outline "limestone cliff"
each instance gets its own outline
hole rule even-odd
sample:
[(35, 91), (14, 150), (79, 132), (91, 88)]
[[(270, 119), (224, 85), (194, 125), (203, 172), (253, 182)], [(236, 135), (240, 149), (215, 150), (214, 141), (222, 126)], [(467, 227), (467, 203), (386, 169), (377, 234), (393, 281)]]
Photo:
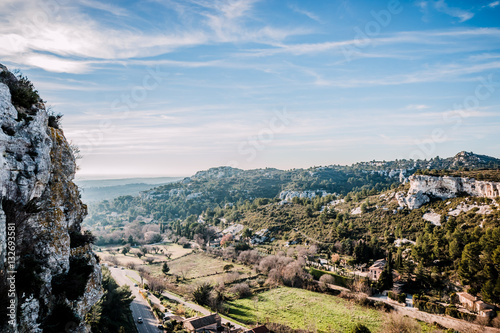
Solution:
[(43, 103), (27, 79), (16, 77), (0, 64), (0, 272), (0, 289), (1, 295), (0, 332), (88, 332), (84, 322), (85, 313), (101, 298), (101, 273), (97, 258), (90, 248), (91, 235), (81, 233), (80, 224), (87, 212), (86, 207), (81, 201), (77, 186), (72, 182), (76, 167), (75, 159), (71, 148), (57, 122), (57, 118), (48, 114)]
[(400, 206), (406, 206), (410, 209), (415, 209), (420, 207), (431, 200), (431, 198), (449, 199), (461, 195), (467, 195), (475, 197), (480, 197), (495, 198), (500, 196), (500, 182), (480, 181), (470, 178), (443, 176), (442, 177), (423, 175), (414, 175), (409, 178), (410, 182), (410, 188), (407, 194), (401, 192), (397, 193), (396, 197)]

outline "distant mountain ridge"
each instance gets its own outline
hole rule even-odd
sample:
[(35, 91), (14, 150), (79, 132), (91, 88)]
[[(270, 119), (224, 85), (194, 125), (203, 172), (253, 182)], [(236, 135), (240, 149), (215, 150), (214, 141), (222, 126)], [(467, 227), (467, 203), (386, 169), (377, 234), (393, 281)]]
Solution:
[(272, 168), (245, 170), (224, 166), (212, 168), (197, 173), (180, 181), (156, 187), (141, 193), (141, 198), (134, 199), (130, 204), (139, 205), (140, 200), (145, 199), (156, 208), (151, 209), (163, 212), (157, 216), (166, 221), (178, 218), (183, 218), (193, 214), (197, 215), (207, 209), (228, 204), (241, 202), (258, 198), (273, 199), (278, 198), (282, 192), (296, 192), (299, 197), (303, 193), (327, 193), (346, 194), (353, 191), (368, 191), (372, 190), (381, 191), (391, 188), (396, 188), (419, 170), (477, 170), (485, 168), (500, 169), (500, 159), (468, 152), (461, 152), (452, 157), (446, 158), (437, 157), (429, 160), (406, 160), (362, 162), (347, 166), (336, 165), (313, 167), (306, 169), (281, 170)]

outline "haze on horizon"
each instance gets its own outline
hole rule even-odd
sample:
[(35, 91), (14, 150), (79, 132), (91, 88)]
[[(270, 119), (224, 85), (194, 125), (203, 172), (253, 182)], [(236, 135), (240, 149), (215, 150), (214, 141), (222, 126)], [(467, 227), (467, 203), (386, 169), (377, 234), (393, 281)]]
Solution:
[(228, 165), (244, 169), (271, 167), (286, 169), (374, 160), (448, 157), (464, 150), (500, 158), (500, 1), (363, 1), (165, 0), (137, 1), (53, 0), (47, 1), (7, 0), (0, 3), (0, 61), (11, 69), (20, 68), (56, 113), (64, 113), (63, 128), (68, 139), (80, 147), (82, 155), (78, 177), (123, 178), (127, 177), (186, 176), (211, 167)]

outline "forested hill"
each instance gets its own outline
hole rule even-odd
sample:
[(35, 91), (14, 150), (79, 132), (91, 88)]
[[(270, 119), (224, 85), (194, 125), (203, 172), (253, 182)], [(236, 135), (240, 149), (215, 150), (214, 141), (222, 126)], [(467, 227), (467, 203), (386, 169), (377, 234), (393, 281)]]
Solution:
[(354, 191), (375, 192), (398, 186), (418, 170), (461, 170), (500, 169), (500, 160), (492, 157), (465, 152), (461, 152), (451, 158), (435, 158), (428, 160), (414, 160), (376, 161), (357, 163), (350, 166), (334, 165), (305, 169), (280, 170), (271, 168), (251, 170), (244, 170), (228, 167), (219, 167), (199, 172), (178, 182), (168, 184), (143, 192), (140, 197), (127, 196), (104, 202), (91, 209), (91, 220), (100, 213), (112, 211), (119, 213), (130, 210), (131, 218), (138, 215), (151, 215), (155, 220), (166, 221), (186, 217), (193, 214), (197, 215), (209, 208), (223, 207), (227, 204), (235, 204), (258, 198), (274, 199), (281, 195), (282, 199), (295, 196), (312, 198), (317, 195), (338, 194), (344, 195)]

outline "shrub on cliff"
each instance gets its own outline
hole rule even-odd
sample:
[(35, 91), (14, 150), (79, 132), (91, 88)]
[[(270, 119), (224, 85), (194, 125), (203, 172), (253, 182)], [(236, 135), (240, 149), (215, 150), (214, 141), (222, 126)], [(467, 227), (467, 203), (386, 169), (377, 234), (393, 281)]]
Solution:
[(11, 73), (3, 70), (0, 74), (0, 81), (8, 86), (11, 94), (11, 98), (12, 104), (16, 106), (20, 106), (25, 108), (30, 109), (32, 105), (38, 102), (40, 98), (31, 81), (26, 77), (19, 73), (17, 77)]

